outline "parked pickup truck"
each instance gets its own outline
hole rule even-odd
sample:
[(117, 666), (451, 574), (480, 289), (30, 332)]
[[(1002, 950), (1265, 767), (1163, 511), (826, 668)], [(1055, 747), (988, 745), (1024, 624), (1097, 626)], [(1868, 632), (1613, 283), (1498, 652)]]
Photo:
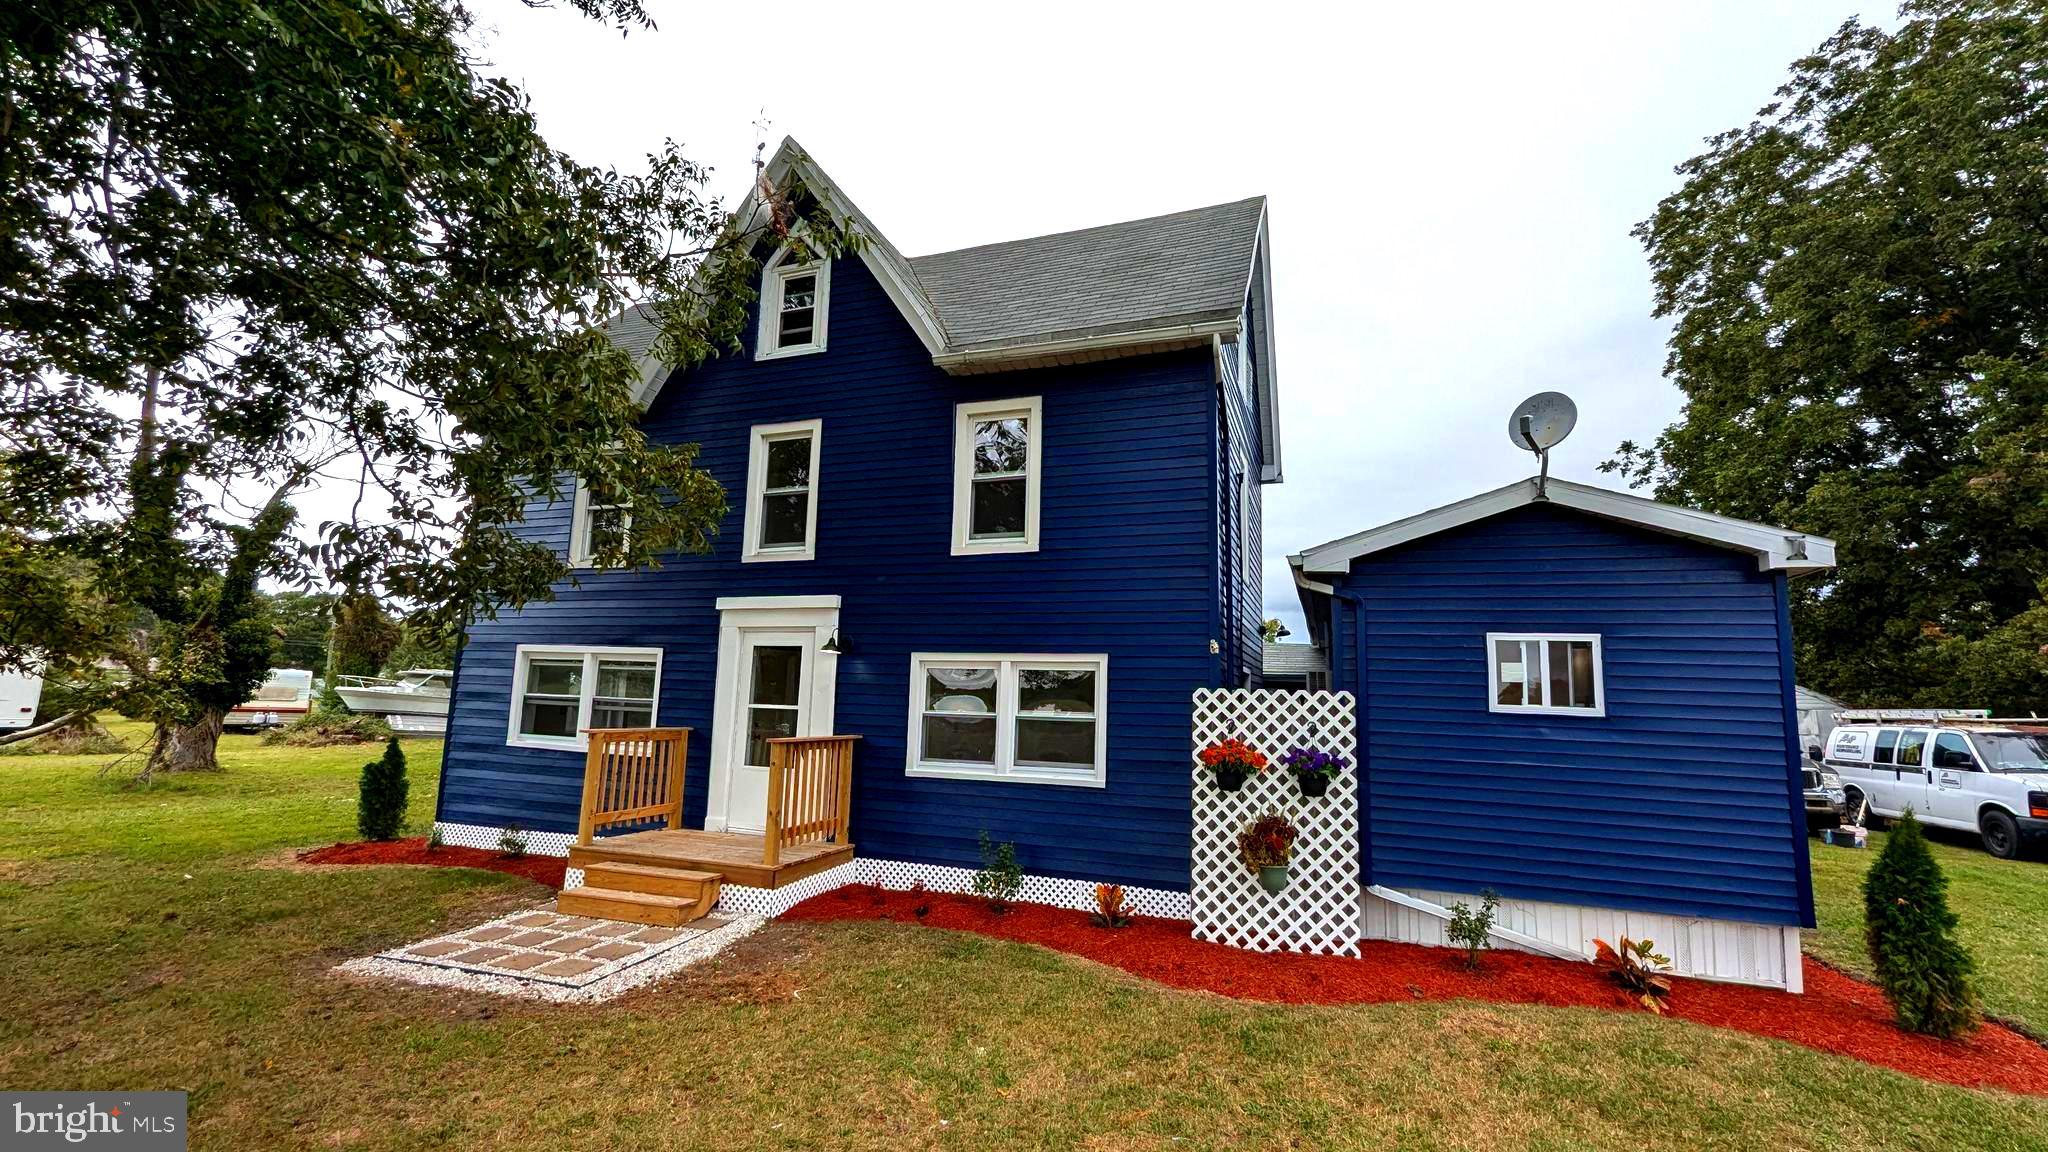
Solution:
[(1979, 833), (1987, 853), (2006, 860), (2019, 856), (2025, 846), (2048, 835), (2048, 721), (2005, 721), (1974, 714), (1899, 712), (1863, 713), (1846, 710), (1827, 740), (1823, 765), (1841, 776), (1847, 805), (1852, 813), (1867, 799), (1871, 814), (1896, 819), (1909, 807), (1924, 824)]
[(1803, 769), (1805, 810), (1809, 829), (1839, 826), (1844, 817), (1847, 807), (1845, 790), (1842, 780), (1833, 770), (1822, 765), (1809, 764)]

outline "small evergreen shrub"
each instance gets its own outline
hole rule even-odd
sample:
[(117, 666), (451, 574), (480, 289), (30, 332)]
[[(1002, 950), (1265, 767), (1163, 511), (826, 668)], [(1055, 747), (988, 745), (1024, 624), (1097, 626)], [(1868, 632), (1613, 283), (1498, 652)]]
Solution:
[(1481, 892), (1482, 903), (1476, 910), (1461, 902), (1451, 904), (1452, 917), (1446, 929), (1446, 937), (1466, 950), (1466, 965), (1469, 971), (1478, 969), (1481, 949), (1492, 947), (1491, 930), (1495, 923), (1498, 897), (1490, 888)]
[(979, 850), (982, 866), (976, 872), (973, 879), (973, 889), (976, 894), (989, 899), (991, 911), (1001, 915), (1008, 911), (1009, 901), (1014, 900), (1021, 887), (1021, 869), (1016, 861), (1014, 844), (1010, 842), (994, 843), (984, 829), (979, 834)]
[(395, 840), (401, 828), (406, 814), (409, 789), (405, 757), (395, 736), (388, 739), (382, 758), (365, 764), (360, 778), (358, 809), (358, 830), (365, 839), (375, 841)]
[(426, 838), (425, 851), (430, 854), (436, 852), (444, 846), (445, 841), (443, 831), (439, 825), (435, 824), (430, 829)]
[(508, 858), (522, 858), (529, 848), (524, 834), (517, 824), (510, 824), (503, 829), (499, 843), (501, 854)]
[(1959, 918), (1948, 909), (1945, 896), (1946, 880), (1930, 851), (1910, 807), (1893, 826), (1887, 843), (1864, 879), (1866, 941), (1876, 980), (1891, 1004), (1900, 1027), (1949, 1039), (1971, 1030), (1977, 1022), (1977, 1006), (1970, 980), (1973, 961), (1952, 934)]

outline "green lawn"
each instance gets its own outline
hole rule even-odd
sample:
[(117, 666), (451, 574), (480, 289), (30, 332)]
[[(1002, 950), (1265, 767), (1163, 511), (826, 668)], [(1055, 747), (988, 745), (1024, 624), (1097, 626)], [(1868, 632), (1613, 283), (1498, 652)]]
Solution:
[[(2021, 1025), (2037, 1036), (2048, 1037), (2048, 859), (2000, 860), (1982, 851), (1978, 837), (1928, 828), (1930, 846), (1949, 881), (1948, 901), (1960, 918), (1958, 934), (1977, 961), (1981, 994), (1988, 1012)], [(1861, 882), (1885, 841), (1883, 833), (1873, 833), (1867, 850), (1834, 849), (1818, 842), (1811, 844), (1818, 930), (1807, 933), (1806, 946), (1811, 953), (1848, 971), (1868, 976)]]
[[(815, 1149), (1210, 1148), (2037, 1148), (2048, 1144), (2048, 1103), (1938, 1086), (1782, 1043), (1640, 1015), (1455, 1003), (1323, 1009), (1259, 1006), (1157, 988), (1104, 968), (1031, 947), (932, 930), (871, 923), (773, 926), (716, 963), (603, 1007), (551, 1006), (336, 979), (332, 964), (545, 894), (509, 876), (447, 869), (296, 869), (288, 849), (350, 836), (354, 774), (372, 749), (280, 750), (232, 737), (226, 775), (171, 780), (139, 793), (93, 775), (102, 758), (0, 757), (0, 970), (8, 975), (0, 1029), (0, 1083), (13, 1088), (182, 1088), (192, 1091), (193, 1148)], [(415, 821), (430, 812), (437, 745), (412, 741)]]

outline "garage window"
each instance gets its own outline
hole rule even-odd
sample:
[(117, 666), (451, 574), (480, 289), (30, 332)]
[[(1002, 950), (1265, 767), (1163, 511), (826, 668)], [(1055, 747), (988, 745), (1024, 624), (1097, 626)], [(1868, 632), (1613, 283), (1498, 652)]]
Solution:
[(1491, 711), (1603, 717), (1605, 704), (1600, 636), (1592, 634), (1523, 634), (1489, 633), (1486, 638), (1489, 672), (1489, 707)]

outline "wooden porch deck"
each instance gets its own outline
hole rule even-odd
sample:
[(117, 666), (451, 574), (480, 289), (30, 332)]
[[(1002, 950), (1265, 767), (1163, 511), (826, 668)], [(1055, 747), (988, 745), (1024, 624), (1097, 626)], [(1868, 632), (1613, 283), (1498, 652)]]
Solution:
[(782, 845), (777, 863), (765, 863), (765, 840), (761, 834), (680, 829), (659, 829), (595, 838), (589, 843), (570, 846), (569, 866), (586, 869), (594, 864), (619, 863), (720, 874), (727, 883), (750, 887), (775, 889), (852, 860), (854, 852), (853, 844), (821, 841)]

